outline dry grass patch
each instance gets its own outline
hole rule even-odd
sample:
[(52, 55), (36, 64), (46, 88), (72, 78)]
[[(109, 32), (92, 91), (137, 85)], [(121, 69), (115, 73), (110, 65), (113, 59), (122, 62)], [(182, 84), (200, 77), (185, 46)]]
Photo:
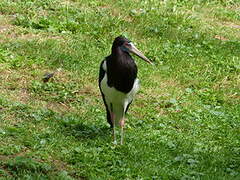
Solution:
[(154, 97), (154, 99), (162, 98), (164, 99), (168, 98), (173, 94), (179, 96), (182, 94), (183, 90), (183, 88), (181, 84), (175, 80), (173, 79), (163, 79), (160, 75), (156, 74), (154, 74), (152, 75), (148, 78), (152, 80), (151, 81), (152, 85), (150, 86), (153, 88), (148, 88), (144, 87), (146, 91), (146, 94), (151, 95), (149, 96)]
[[(54, 75), (47, 83), (43, 83), (42, 79), (44, 74), (47, 72), (53, 72), (54, 70), (47, 69), (34, 65), (35, 66), (23, 69), (3, 69), (0, 73), (0, 91), (2, 95), (11, 101), (16, 102), (22, 103), (34, 108), (39, 108), (43, 107), (62, 114), (69, 112), (82, 113), (82, 114), (86, 113), (86, 109), (79, 106), (73, 105), (77, 103), (82, 100), (85, 105), (85, 103), (93, 105), (97, 103), (96, 99), (92, 97), (99, 97), (101, 99), (96, 80), (90, 80), (88, 79), (84, 80), (77, 77), (76, 74), (70, 72), (63, 69), (59, 72)], [(33, 85), (32, 82), (37, 82), (42, 85), (37, 88), (41, 88), (48, 83), (53, 83), (62, 87), (55, 92), (50, 92), (39, 89), (40, 91), (35, 93), (31, 89)], [(59, 97), (58, 93), (64, 93), (59, 91), (64, 91), (65, 85), (68, 93), (69, 92), (68, 85), (73, 86), (72, 95), (70, 99), (66, 99), (66, 101), (55, 101), (50, 99), (54, 96)]]
[(179, 101), (184, 93), (184, 88), (180, 83), (173, 79), (164, 79), (157, 74), (153, 74), (149, 79), (151, 79), (151, 85), (148, 86), (152, 88), (147, 88), (147, 85), (145, 85), (141, 88), (143, 91), (143, 93), (139, 93), (137, 96), (136, 105), (138, 107), (145, 107), (150, 106), (154, 107), (154, 108), (158, 114), (159, 115), (166, 115), (168, 112), (168, 108), (173, 108), (171, 107), (175, 106), (173, 102), (170, 101)]
[(19, 40), (22, 41), (36, 40), (45, 41), (49, 39), (64, 40), (63, 36), (56, 35), (53, 33), (46, 32), (40, 31), (36, 31), (34, 32), (28, 29), (29, 28), (25, 28), (18, 26), (12, 25), (11, 21), (14, 18), (3, 15), (0, 15), (0, 41), (1, 43), (5, 43), (9, 42), (14, 41), (14, 42)]
[(8, 113), (4, 112), (2, 112), (6, 114), (2, 117), (0, 124), (2, 128), (3, 127), (6, 125), (11, 126), (13, 126), (21, 122), (21, 120), (16, 118), (15, 114), (12, 112)]
[[(70, 109), (66, 105), (55, 103), (53, 106), (53, 103), (49, 102), (43, 102), (30, 91), (31, 84), (33, 80), (42, 81), (42, 76), (43, 78), (44, 71), (48, 71), (52, 72), (50, 70), (42, 69), (39, 67), (31, 67), (33, 68), (23, 69), (17, 69), (19, 70), (13, 69), (3, 69), (0, 73), (0, 79), (1, 83), (0, 90), (1, 94), (12, 101), (19, 102), (23, 104), (31, 105), (33, 106), (37, 105), (40, 107), (44, 105), (46, 107), (50, 107), (50, 109), (59, 109), (67, 111)], [(68, 72), (64, 73), (64, 71), (63, 70), (60, 76), (60, 79), (64, 79), (68, 76)], [(57, 78), (59, 77), (54, 77)]]
[(228, 27), (239, 29), (240, 29), (240, 25), (232, 22), (225, 22), (222, 24)]
[(201, 23), (200, 30), (201, 31), (203, 32), (210, 31), (214, 34), (214, 38), (221, 40), (233, 40), (240, 39), (239, 29), (240, 27), (239, 23), (235, 22), (225, 21), (222, 20), (217, 18), (214, 13), (215, 9), (213, 8), (215, 7), (209, 8), (203, 7), (205, 8), (200, 8), (198, 12), (196, 11), (190, 11), (192, 16), (194, 16), (199, 19)]
[(234, 102), (238, 103), (238, 102), (240, 98), (240, 93), (236, 91), (240, 89), (240, 75), (236, 75), (230, 79), (227, 77), (216, 83), (213, 87), (214, 89), (218, 91), (222, 91), (227, 92), (224, 95), (224, 99), (229, 102)]

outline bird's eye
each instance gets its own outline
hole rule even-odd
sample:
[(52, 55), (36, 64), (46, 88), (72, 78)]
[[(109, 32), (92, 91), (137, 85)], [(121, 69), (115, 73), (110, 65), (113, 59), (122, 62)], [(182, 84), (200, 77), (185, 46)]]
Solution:
[(125, 46), (130, 46), (130, 43), (129, 42), (125, 42), (124, 45)]
[(131, 46), (128, 42), (124, 42), (126, 43), (122, 43), (124, 44), (120, 47), (123, 51), (128, 52), (130, 51), (128, 50), (132, 47)]
[(126, 47), (131, 47), (131, 44), (129, 42), (125, 42), (124, 45)]

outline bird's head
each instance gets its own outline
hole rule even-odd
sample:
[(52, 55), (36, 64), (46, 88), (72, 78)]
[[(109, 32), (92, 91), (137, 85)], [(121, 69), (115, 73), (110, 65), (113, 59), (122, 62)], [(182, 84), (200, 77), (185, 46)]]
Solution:
[(112, 50), (112, 51), (117, 48), (120, 48), (122, 52), (132, 53), (136, 55), (145, 61), (151, 64), (153, 63), (142, 53), (142, 52), (137, 49), (131, 41), (126, 38), (122, 36), (117, 36), (119, 37), (116, 37), (113, 43)]

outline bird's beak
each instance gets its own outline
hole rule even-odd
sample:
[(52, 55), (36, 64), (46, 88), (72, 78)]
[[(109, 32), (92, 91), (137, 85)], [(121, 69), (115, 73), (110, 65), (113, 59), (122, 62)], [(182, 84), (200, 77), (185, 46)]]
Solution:
[(136, 55), (145, 61), (150, 64), (153, 64), (144, 54), (135, 47), (132, 43), (128, 43), (126, 46), (129, 51), (130, 52)]

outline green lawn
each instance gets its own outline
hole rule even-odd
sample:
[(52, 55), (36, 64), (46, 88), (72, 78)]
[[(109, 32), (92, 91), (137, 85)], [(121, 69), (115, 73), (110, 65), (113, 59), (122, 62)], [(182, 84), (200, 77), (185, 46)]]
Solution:
[[(1, 0), (0, 5), (0, 179), (129, 179), (179, 179), (183, 180), (194, 179), (240, 179), (240, 0), (164, 0), (127, 0), (112, 1), (84, 0)], [(105, 56), (109, 55), (114, 38), (122, 33), (134, 43), (155, 65), (151, 66), (134, 57), (138, 64), (141, 89), (130, 109), (126, 124), (125, 144), (116, 146), (112, 142), (111, 131), (105, 117), (105, 109), (98, 88), (98, 72), (100, 63)], [(55, 71), (62, 68), (47, 84), (41, 80), (45, 73)]]

